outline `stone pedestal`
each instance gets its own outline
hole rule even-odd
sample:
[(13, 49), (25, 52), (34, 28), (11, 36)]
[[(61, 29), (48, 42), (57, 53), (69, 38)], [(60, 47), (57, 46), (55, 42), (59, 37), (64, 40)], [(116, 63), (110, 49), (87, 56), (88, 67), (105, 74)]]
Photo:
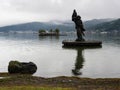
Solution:
[(80, 47), (84, 46), (89, 47), (90, 46), (91, 47), (98, 46), (102, 46), (102, 42), (100, 41), (93, 41), (95, 40), (91, 41), (90, 40), (84, 41), (75, 41), (69, 40), (65, 40), (62, 42), (63, 46), (67, 47), (71, 46), (69, 47), (75, 47), (76, 46)]

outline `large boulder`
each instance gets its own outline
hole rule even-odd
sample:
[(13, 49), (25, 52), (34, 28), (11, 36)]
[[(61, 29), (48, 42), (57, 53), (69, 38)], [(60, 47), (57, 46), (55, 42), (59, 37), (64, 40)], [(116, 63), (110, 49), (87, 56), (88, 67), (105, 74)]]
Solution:
[(27, 62), (29, 63), (24, 62), (14, 61), (10, 61), (9, 64), (8, 68), (8, 72), (11, 74), (15, 73), (28, 74), (32, 74), (36, 72), (37, 68), (37, 66), (32, 62)]

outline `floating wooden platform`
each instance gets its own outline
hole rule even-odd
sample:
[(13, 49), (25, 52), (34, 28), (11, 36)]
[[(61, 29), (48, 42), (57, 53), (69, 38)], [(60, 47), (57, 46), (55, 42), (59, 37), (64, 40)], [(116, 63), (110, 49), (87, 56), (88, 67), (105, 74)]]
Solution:
[(85, 46), (89, 46), (91, 47), (94, 46), (92, 47), (97, 46), (101, 46), (102, 44), (102, 42), (100, 41), (89, 41), (91, 40), (83, 41), (75, 41), (69, 40), (65, 40), (62, 42), (63, 46), (67, 46), (65, 47), (70, 46), (70, 47), (73, 46), (82, 46), (80, 47)]

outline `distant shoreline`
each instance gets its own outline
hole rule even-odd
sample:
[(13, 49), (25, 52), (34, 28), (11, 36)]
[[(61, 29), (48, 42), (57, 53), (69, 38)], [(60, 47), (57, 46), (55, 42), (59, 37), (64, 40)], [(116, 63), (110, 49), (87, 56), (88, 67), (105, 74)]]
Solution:
[(38, 35), (41, 36), (67, 36), (67, 34), (62, 34), (50, 33), (42, 33)]

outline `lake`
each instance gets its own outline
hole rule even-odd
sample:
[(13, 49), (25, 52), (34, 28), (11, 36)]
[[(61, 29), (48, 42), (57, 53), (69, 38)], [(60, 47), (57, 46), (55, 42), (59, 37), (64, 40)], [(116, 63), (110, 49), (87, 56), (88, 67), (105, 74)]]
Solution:
[(90, 34), (85, 36), (86, 40), (101, 40), (103, 43), (101, 48), (63, 48), (62, 45), (62, 41), (68, 39), (76, 40), (76, 36), (71, 34), (67, 36), (62, 36), (58, 37), (52, 36), (54, 37), (48, 37), (46, 36), (40, 37), (36, 34), (11, 34), (5, 33), (7, 34), (0, 34), (0, 72), (7, 72), (7, 69), (9, 61), (13, 60), (17, 60), (23, 62), (30, 62), (30, 61), (34, 62), (37, 66), (38, 67), (37, 71), (34, 75), (34, 76), (47, 77), (66, 76), (76, 76), (80, 77), (97, 78), (120, 78), (120, 35), (116, 34)]

